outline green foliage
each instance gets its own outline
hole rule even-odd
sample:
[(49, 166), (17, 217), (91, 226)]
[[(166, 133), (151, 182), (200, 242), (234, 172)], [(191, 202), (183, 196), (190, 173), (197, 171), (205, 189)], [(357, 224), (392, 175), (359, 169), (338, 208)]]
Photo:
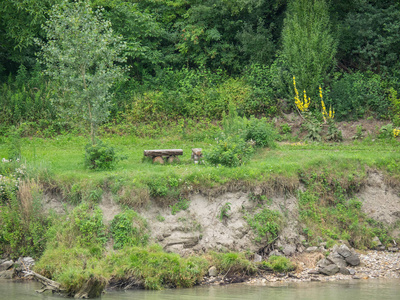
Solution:
[(254, 151), (252, 145), (241, 138), (237, 136), (231, 136), (221, 139), (218, 139), (216, 144), (211, 149), (204, 151), (204, 156), (205, 160), (214, 165), (221, 165), (229, 167), (236, 167), (241, 165), (248, 161), (250, 157)]
[(356, 140), (360, 140), (364, 138), (364, 135), (362, 125), (357, 125), (356, 129), (356, 133), (352, 138)]
[(276, 141), (278, 135), (275, 129), (265, 118), (257, 119), (252, 116), (248, 122), (246, 140), (249, 141), (251, 140), (254, 141), (257, 147), (267, 147), (272, 148), (276, 147), (275, 139)]
[(148, 226), (146, 220), (139, 215), (133, 210), (125, 210), (117, 215), (116, 215), (111, 223), (110, 229), (112, 236), (114, 240), (114, 249), (119, 249), (123, 248), (127, 246), (144, 246), (147, 244), (149, 237), (148, 230)]
[(390, 124), (384, 125), (379, 129), (379, 138), (382, 139), (392, 139), (394, 137), (393, 132), (393, 128), (394, 130), (393, 124), (392, 124), (388, 123)]
[(2, 125), (19, 125), (25, 122), (34, 122), (37, 128), (46, 119), (48, 123), (52, 123), (56, 118), (56, 108), (51, 104), (51, 99), (54, 93), (54, 87), (41, 73), (40, 65), (36, 64), (30, 72), (25, 66), (21, 64), (15, 77), (10, 75), (7, 81), (0, 85), (0, 102), (1, 108), (0, 121)]
[(306, 132), (306, 136), (304, 137), (308, 140), (313, 141), (321, 141), (322, 137), (321, 136), (322, 130), (320, 122), (314, 119), (308, 119), (310, 120), (302, 124), (302, 130), (303, 128)]
[[(0, 202), (0, 255), (9, 256), (15, 259), (21, 256), (28, 256), (39, 257), (43, 252), (47, 243), (46, 232), (54, 219), (43, 212), (41, 197), (43, 197), (37, 183), (28, 181), (23, 183), (20, 187), (18, 195), (14, 192), (9, 194), (6, 202)], [(2, 190), (2, 201), (4, 201), (4, 190)], [(1, 178), (1, 182), (4, 183), (4, 178)], [(0, 188), (5, 188), (2, 184)]]
[(316, 93), (320, 84), (328, 77), (334, 65), (337, 44), (332, 33), (329, 14), (328, 5), (325, 0), (316, 0), (312, 1), (306, 0), (291, 0), (288, 4), (288, 8), (282, 33), (282, 56), (292, 76), (286, 80), (290, 81), (294, 75), (299, 84), (304, 89)]
[(226, 218), (229, 218), (229, 213), (228, 213), (231, 209), (231, 204), (232, 203), (228, 202), (224, 204), (223, 204), (220, 209), (219, 216), (220, 221), (222, 221)]
[(247, 274), (250, 275), (256, 273), (257, 269), (256, 265), (248, 259), (244, 253), (233, 252), (223, 253), (211, 252), (211, 264), (215, 266), (219, 272), (226, 274), (228, 272), (232, 274), (235, 273)]
[(170, 174), (163, 176), (156, 176), (146, 182), (150, 192), (150, 196), (155, 197), (159, 197), (167, 199), (172, 199), (176, 200), (179, 196), (181, 192), (181, 183), (178, 176), (174, 174)]
[(98, 247), (102, 248), (107, 240), (106, 235), (106, 228), (103, 222), (103, 217), (101, 209), (97, 206), (83, 202), (78, 206), (64, 219), (60, 220), (60, 222), (56, 223), (48, 230), (47, 234), (49, 241), (48, 249), (53, 248), (64, 247), (71, 248), (76, 247), (89, 248)]
[(174, 215), (180, 211), (183, 210), (187, 210), (190, 204), (190, 201), (186, 199), (182, 198), (180, 200), (173, 205), (169, 206), (171, 207), (171, 214)]
[(341, 16), (345, 18), (341, 25), (341, 31), (339, 36), (341, 40), (339, 44), (339, 56), (343, 61), (347, 61), (348, 65), (363, 70), (372, 70), (376, 72), (392, 73), (397, 74), (399, 66), (399, 55), (396, 50), (400, 45), (400, 21), (400, 8), (397, 1), (360, 1), (355, 3), (355, 7)]
[(218, 165), (219, 164), (230, 167), (236, 167), (241, 165), (246, 162), (250, 158), (254, 151), (253, 144), (260, 147), (275, 147), (275, 139), (277, 138), (277, 134), (272, 125), (268, 124), (265, 118), (261, 119), (257, 119), (253, 117), (249, 120), (244, 117), (239, 117), (235, 108), (231, 103), (228, 115), (223, 114), (222, 126), (223, 124), (223, 130), (216, 139), (217, 142), (211, 149), (204, 151), (204, 156), (207, 161), (214, 165)]
[(321, 238), (328, 241), (331, 240), (345, 239), (354, 247), (359, 249), (372, 247), (372, 240), (378, 231), (380, 235), (387, 234), (388, 229), (369, 222), (361, 209), (363, 203), (356, 199), (350, 198), (347, 192), (351, 194), (352, 184), (346, 189), (343, 188), (344, 183), (340, 184), (338, 180), (327, 177), (325, 173), (309, 176), (306, 184), (307, 190), (304, 192), (299, 192), (299, 213), (301, 220), (307, 225), (305, 233), (310, 243), (318, 243)]
[(275, 272), (290, 272), (295, 270), (295, 266), (294, 265), (290, 260), (290, 259), (283, 256), (270, 256), (267, 262), (262, 262), (263, 266), (271, 269)]
[(271, 210), (264, 208), (261, 212), (251, 215), (247, 214), (245, 218), (251, 229), (252, 229), (256, 236), (255, 240), (260, 243), (263, 239), (267, 239), (267, 243), (271, 243), (277, 238), (280, 228), (280, 218), (282, 217), (280, 213), (276, 211)]
[(325, 105), (334, 107), (335, 111), (335, 116), (339, 121), (346, 120), (356, 120), (365, 116), (367, 113), (372, 114), (379, 118), (386, 118), (388, 115), (388, 110), (390, 103), (385, 94), (381, 83), (381, 79), (379, 75), (373, 75), (369, 74), (366, 76), (359, 72), (352, 74), (346, 73), (338, 80), (332, 84), (331, 91)]
[(396, 126), (400, 126), (400, 98), (398, 98), (397, 94), (398, 94), (396, 90), (394, 88), (390, 88), (389, 91), (389, 96), (388, 96), (390, 103), (390, 113), (392, 121), (395, 127)]
[(178, 254), (172, 253), (167, 253), (163, 252), (161, 247), (156, 245), (147, 248), (127, 247), (118, 252), (114, 252), (107, 256), (103, 264), (104, 270), (115, 280), (133, 279), (137, 283), (137, 287), (147, 289), (178, 288), (191, 287), (201, 282), (207, 268), (207, 262), (204, 258), (198, 257), (181, 258)]
[(88, 169), (101, 170), (109, 170), (114, 169), (118, 161), (124, 158), (117, 155), (113, 147), (107, 145), (98, 138), (95, 144), (87, 144), (85, 148), (85, 165)]
[(288, 123), (283, 123), (285, 124), (281, 124), (280, 129), (280, 133), (283, 134), (287, 134), (292, 132), (292, 128), (291, 127)]
[(328, 119), (328, 127), (326, 136), (326, 140), (335, 142), (339, 142), (343, 140), (342, 132), (339, 130), (336, 124), (333, 119)]
[(121, 79), (124, 71), (116, 62), (124, 63), (126, 59), (120, 56), (126, 45), (122, 42), (121, 37), (115, 36), (112, 30), (110, 22), (103, 19), (102, 8), (94, 12), (87, 1), (81, 1), (75, 2), (64, 1), (53, 6), (48, 20), (43, 28), (46, 35), (46, 42), (41, 44), (41, 60), (46, 68), (46, 73), (57, 83), (60, 105), (69, 115), (75, 113), (85, 120), (90, 124), (92, 145), (95, 145), (95, 131), (98, 125), (105, 121), (108, 117), (110, 105), (110, 89), (117, 80)]
[(264, 114), (270, 116), (272, 116), (276, 114), (278, 110), (277, 104), (275, 100), (279, 93), (276, 86), (277, 74), (276, 70), (272, 67), (256, 64), (251, 64), (246, 70), (243, 77), (249, 88), (249, 95), (244, 104), (243, 113), (247, 115), (257, 114)]

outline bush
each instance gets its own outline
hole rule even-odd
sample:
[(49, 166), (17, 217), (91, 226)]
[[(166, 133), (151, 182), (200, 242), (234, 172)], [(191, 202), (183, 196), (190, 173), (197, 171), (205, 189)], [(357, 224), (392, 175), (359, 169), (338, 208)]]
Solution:
[(224, 273), (230, 272), (231, 273), (240, 273), (253, 274), (258, 270), (254, 263), (247, 258), (244, 253), (233, 252), (223, 253), (211, 252), (211, 264), (217, 268), (219, 272)]
[(381, 79), (379, 75), (366, 75), (358, 72), (353, 74), (344, 74), (342, 78), (333, 83), (329, 98), (326, 102), (327, 106), (331, 106), (335, 108), (335, 116), (339, 121), (346, 120), (356, 120), (365, 116), (366, 113), (370, 113), (379, 118), (384, 118), (388, 117), (390, 101), (385, 96), (385, 92), (381, 85)]
[(283, 256), (270, 256), (266, 265), (274, 271), (277, 272), (289, 272), (295, 270), (295, 267), (293, 263), (287, 258)]
[(265, 208), (260, 212), (253, 216), (247, 215), (245, 218), (247, 222), (252, 229), (256, 236), (255, 240), (259, 242), (263, 240), (261, 239), (267, 238), (267, 243), (273, 242), (278, 235), (280, 228), (279, 224), (279, 220), (281, 216), (279, 212), (271, 210)]
[(139, 215), (133, 210), (127, 210), (115, 216), (111, 224), (110, 230), (114, 239), (114, 249), (120, 249), (126, 246), (143, 246), (147, 244), (149, 238), (146, 220)]
[(118, 157), (113, 147), (109, 146), (105, 144), (101, 141), (97, 140), (96, 144), (92, 145), (93, 144), (87, 144), (85, 148), (85, 166), (90, 169), (99, 170), (110, 170), (115, 168), (117, 162), (122, 159), (122, 157)]
[(236, 167), (241, 165), (249, 160), (254, 151), (252, 145), (239, 136), (229, 136), (222, 139), (217, 139), (217, 144), (213, 146), (210, 150), (204, 151), (204, 156), (205, 160), (214, 165), (220, 164), (224, 166), (231, 167)]
[(275, 141), (278, 136), (277, 132), (271, 124), (269, 124), (265, 118), (259, 119), (252, 117), (251, 118), (248, 124), (246, 139), (247, 141), (252, 140), (255, 142), (257, 147), (267, 147), (274, 148), (276, 145)]

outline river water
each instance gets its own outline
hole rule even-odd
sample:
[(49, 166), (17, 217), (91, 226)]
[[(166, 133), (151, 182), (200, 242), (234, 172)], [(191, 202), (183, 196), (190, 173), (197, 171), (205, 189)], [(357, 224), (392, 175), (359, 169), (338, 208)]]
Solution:
[[(158, 299), (167, 300), (226, 300), (230, 299), (263, 300), (267, 299), (276, 300), (342, 300), (373, 300), (377, 299), (388, 300), (400, 300), (400, 280), (375, 280), (372, 279), (368, 280), (359, 280), (332, 282), (315, 282), (274, 284), (261, 286), (254, 286), (239, 284), (235, 285), (217, 286), (198, 287), (189, 289), (175, 289), (159, 291), (145, 291), (141, 290), (119, 291), (109, 291), (100, 298), (103, 300), (137, 299), (152, 300)], [(0, 280), (0, 300), (19, 300), (42, 299), (55, 300), (66, 299), (61, 297), (52, 295), (49, 291), (43, 294), (38, 294), (33, 290), (41, 288), (39, 284), (35, 282), (27, 282), (17, 283), (5, 280)]]

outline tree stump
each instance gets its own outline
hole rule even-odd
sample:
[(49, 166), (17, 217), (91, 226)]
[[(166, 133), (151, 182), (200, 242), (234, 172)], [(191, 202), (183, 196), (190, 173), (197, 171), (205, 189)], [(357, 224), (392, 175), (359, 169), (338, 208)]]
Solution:
[(202, 148), (194, 148), (192, 149), (192, 153), (191, 157), (195, 164), (201, 163), (203, 158), (202, 152)]

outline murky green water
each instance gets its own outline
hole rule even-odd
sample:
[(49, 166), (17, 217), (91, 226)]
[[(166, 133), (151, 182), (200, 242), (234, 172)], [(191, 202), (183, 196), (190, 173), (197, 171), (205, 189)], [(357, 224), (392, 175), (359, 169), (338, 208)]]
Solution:
[[(210, 300), (240, 299), (253, 300), (265, 299), (280, 300), (338, 300), (373, 300), (377, 299), (388, 300), (400, 300), (400, 279), (395, 280), (366, 280), (354, 281), (321, 283), (317, 282), (312, 282), (296, 284), (278, 284), (262, 286), (234, 285), (222, 286), (200, 287), (189, 289), (180, 289), (157, 291), (144, 291), (140, 290), (126, 291), (114, 291), (108, 292), (101, 298), (102, 300), (135, 299), (153, 300), (157, 299), (174, 300), (190, 300), (194, 299), (199, 300), (205, 299)], [(35, 293), (34, 290), (40, 288), (40, 285), (34, 282), (15, 283), (10, 281), (0, 280), (0, 300), (13, 300), (48, 299), (55, 300), (64, 298), (54, 296), (50, 293), (40, 294)]]

